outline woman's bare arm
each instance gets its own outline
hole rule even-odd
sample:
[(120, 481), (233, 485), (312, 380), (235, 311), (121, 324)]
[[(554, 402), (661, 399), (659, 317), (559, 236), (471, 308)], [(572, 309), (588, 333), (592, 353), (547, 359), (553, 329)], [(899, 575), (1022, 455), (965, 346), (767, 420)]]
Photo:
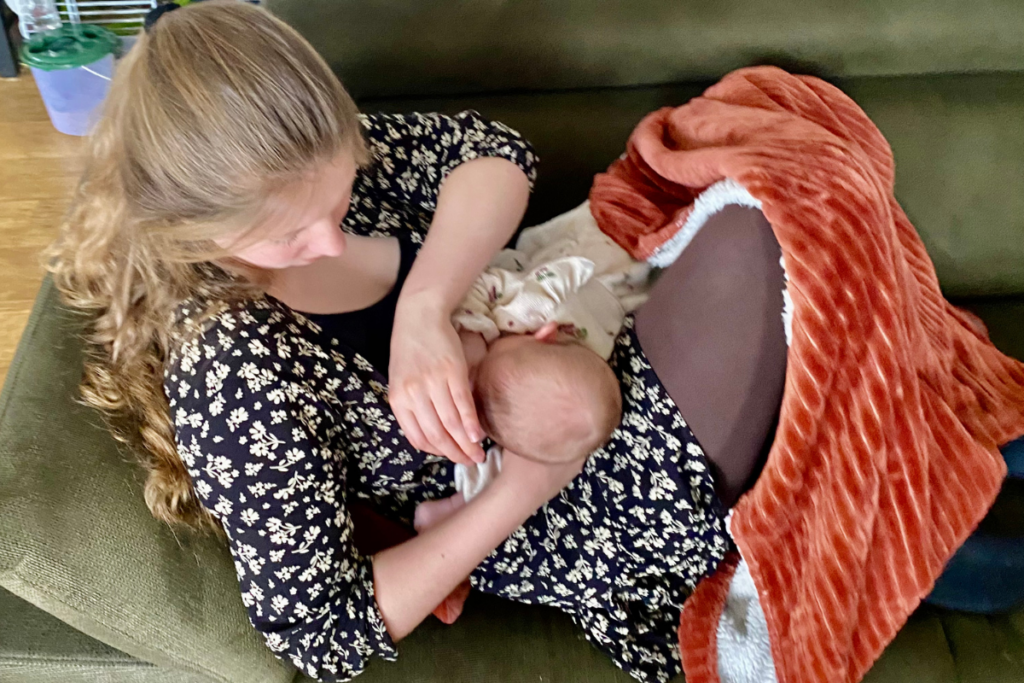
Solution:
[(492, 157), (470, 160), (455, 168), (442, 184), (431, 229), (400, 294), (392, 337), (391, 365), (389, 370), (390, 402), (402, 429), (416, 448), (460, 462), (482, 461), (484, 456), (479, 444), (483, 436), (470, 390), (466, 362), (450, 317), (472, 283), (493, 256), (509, 240), (525, 213), (529, 194), (529, 179), (520, 167), (505, 159)]
[(580, 472), (584, 461), (554, 466), (528, 461), (506, 450), (503, 459), (503, 471), (494, 483), (444, 521), (406, 542), (377, 554), (374, 559), (374, 583), (377, 603), (391, 638), (397, 641), (409, 634), (453, 590), (460, 584), (481, 561), (539, 508), (554, 496)]

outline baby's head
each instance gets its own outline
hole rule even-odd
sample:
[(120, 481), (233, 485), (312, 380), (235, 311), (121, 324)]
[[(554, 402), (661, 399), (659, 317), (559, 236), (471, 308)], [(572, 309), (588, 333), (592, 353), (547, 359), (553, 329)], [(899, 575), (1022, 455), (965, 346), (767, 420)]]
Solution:
[(583, 346), (540, 339), (529, 334), (504, 337), (494, 342), (477, 368), (474, 387), (480, 418), (487, 433), (499, 444), (515, 453), (540, 462), (555, 463), (569, 462), (584, 457), (604, 444), (618, 425), (621, 416), (622, 402), (618, 380), (606, 362), (593, 352)]

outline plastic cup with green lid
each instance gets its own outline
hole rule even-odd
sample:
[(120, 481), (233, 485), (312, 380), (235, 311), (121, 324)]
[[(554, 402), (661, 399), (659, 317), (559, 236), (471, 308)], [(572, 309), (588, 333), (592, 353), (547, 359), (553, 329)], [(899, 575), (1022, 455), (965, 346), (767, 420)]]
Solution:
[(68, 135), (87, 135), (98, 118), (113, 75), (115, 53), (119, 45), (117, 36), (101, 26), (80, 25), (65, 25), (58, 29), (34, 35), (26, 42), (21, 51), (22, 61), (30, 67), (51, 120), (57, 130)]

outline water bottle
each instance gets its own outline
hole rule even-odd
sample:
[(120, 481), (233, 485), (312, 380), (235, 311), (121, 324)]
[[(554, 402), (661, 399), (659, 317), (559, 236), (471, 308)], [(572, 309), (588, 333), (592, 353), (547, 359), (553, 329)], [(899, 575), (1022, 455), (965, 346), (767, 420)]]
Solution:
[(8, 4), (15, 13), (19, 15), (20, 31), (25, 38), (37, 33), (55, 30), (61, 27), (62, 21), (55, 4), (54, 0), (9, 0)]
[(52, 122), (59, 132), (71, 135), (87, 135), (98, 118), (113, 75), (115, 53), (119, 44), (117, 36), (103, 27), (85, 24), (77, 25), (69, 24), (54, 30), (35, 34), (26, 42), (21, 51), (22, 61), (30, 67)]

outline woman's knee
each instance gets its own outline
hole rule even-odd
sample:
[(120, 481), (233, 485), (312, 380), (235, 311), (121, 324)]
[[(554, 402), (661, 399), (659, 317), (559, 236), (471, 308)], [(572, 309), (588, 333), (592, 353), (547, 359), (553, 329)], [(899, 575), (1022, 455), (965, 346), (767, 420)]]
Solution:
[(675, 263), (665, 271), (653, 289), (651, 298), (636, 314), (636, 332), (647, 358), (671, 397), (676, 402), (717, 471), (720, 492), (729, 505), (744, 489), (753, 472), (759, 468), (764, 442), (772, 430), (781, 400), (787, 349), (782, 319), (784, 276), (780, 261), (781, 251), (769, 224), (758, 210), (730, 206), (710, 219)]

